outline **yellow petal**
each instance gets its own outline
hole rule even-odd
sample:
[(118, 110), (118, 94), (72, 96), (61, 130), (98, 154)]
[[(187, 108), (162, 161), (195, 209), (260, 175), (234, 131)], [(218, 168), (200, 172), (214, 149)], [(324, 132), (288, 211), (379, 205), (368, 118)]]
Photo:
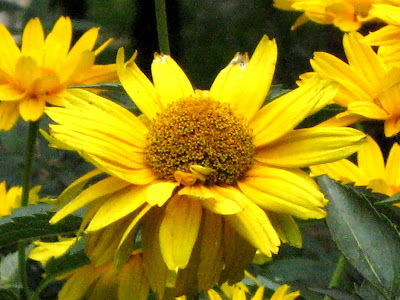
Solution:
[(270, 300), (293, 300), (300, 296), (300, 292), (299, 291), (288, 293), (290, 286), (289, 286), (285, 284), (281, 286), (275, 291)]
[(107, 65), (95, 65), (91, 66), (91, 68), (80, 74), (75, 74), (76, 76), (76, 80), (81, 84), (85, 84), (89, 85), (92, 84), (96, 84), (100, 82), (113, 82), (118, 80), (118, 78), (115, 64), (111, 64)]
[(163, 206), (166, 201), (170, 199), (175, 189), (180, 184), (177, 182), (161, 181), (159, 182), (155, 182), (150, 185), (147, 189), (147, 201), (150, 205), (155, 206), (153, 205)]
[(363, 120), (364, 118), (362, 116), (345, 111), (345, 112), (339, 114), (331, 118), (330, 118), (323, 122), (315, 126), (316, 127), (344, 127), (355, 123)]
[(270, 257), (273, 253), (277, 253), (280, 245), (280, 240), (278, 235), (273, 227), (264, 211), (251, 201), (249, 201), (246, 209), (237, 213), (238, 214), (224, 216), (225, 220), (244, 238), (254, 247)]
[(211, 97), (217, 101), (222, 102), (226, 102), (230, 103), (233, 99), (233, 95), (237, 86), (242, 78), (249, 59), (247, 54), (243, 55), (237, 53), (227, 66), (219, 72), (212, 85), (210, 89), (210, 93)]
[(32, 57), (25, 56), (21, 56), (18, 60), (15, 69), (15, 75), (14, 73), (15, 80), (20, 87), (24, 90), (31, 90), (34, 80), (36, 80), (39, 75), (39, 70), (35, 61)]
[(207, 291), (207, 292), (209, 299), (210, 300), (222, 300), (222, 299), (219, 294), (215, 291), (211, 289)]
[(122, 85), (128, 94), (143, 114), (147, 116), (151, 120), (153, 120), (162, 107), (159, 101), (159, 96), (154, 86), (138, 67), (134, 61), (136, 57), (136, 52), (127, 63), (124, 62), (125, 58), (124, 49), (120, 48), (118, 52), (116, 62), (118, 75)]
[(165, 215), (160, 226), (159, 239), (160, 237), (160, 246), (163, 257), (166, 264), (170, 270), (174, 270), (178, 268), (184, 269), (187, 265), (189, 261), (195, 241), (196, 241), (200, 225), (202, 210), (200, 201), (196, 200), (191, 200), (185, 196), (176, 196), (170, 200), (166, 208)]
[(99, 28), (91, 28), (91, 29), (84, 33), (74, 45), (69, 52), (67, 57), (66, 64), (68, 67), (68, 64), (76, 64), (76, 61), (79, 60), (80, 55), (84, 52), (88, 50), (91, 51), (93, 48), (97, 39), (99, 31)]
[(312, 79), (308, 80), (306, 84), (286, 94), (263, 107), (250, 122), (250, 126), (253, 130), (253, 134), (254, 138), (253, 142), (256, 147), (265, 145), (281, 137), (294, 128), (313, 111), (316, 106), (321, 107), (325, 106), (335, 95), (338, 87), (331, 81), (320, 80), (317, 76)]
[(94, 216), (87, 229), (85, 230), (88, 232), (96, 231), (122, 218), (136, 210), (146, 202), (146, 196), (147, 186), (130, 186), (126, 188), (116, 192), (109, 196), (107, 200), (103, 204)]
[(55, 224), (66, 216), (90, 203), (98, 199), (102, 198), (107, 197), (125, 188), (131, 184), (123, 181), (118, 178), (110, 177), (97, 182), (86, 189), (70, 202), (55, 214), (50, 221), (51, 224)]
[(5, 130), (5, 131), (9, 130), (15, 125), (18, 120), (19, 116), (18, 102), (0, 102), (0, 130)]
[(266, 36), (264, 36), (259, 43), (243, 73), (243, 77), (235, 88), (232, 98), (229, 102), (230, 102), (234, 110), (250, 120), (261, 107), (268, 93), (274, 73), (277, 56), (277, 46), (275, 40), (271, 40)]
[(43, 28), (39, 19), (40, 18), (34, 18), (29, 21), (25, 27), (23, 32), (22, 39), (21, 54), (24, 56), (29, 56), (34, 59), (37, 65), (41, 65), (43, 56), (44, 44), (44, 35)]
[(359, 150), (366, 143), (365, 135), (360, 131), (350, 128), (320, 127), (308, 128), (295, 130), (289, 133), (284, 137), (280, 139), (277, 143), (259, 150), (254, 159), (260, 162), (279, 167), (299, 168), (330, 162), (344, 158)]
[(45, 40), (45, 51), (43, 59), (43, 67), (53, 71), (58, 74), (61, 72), (70, 47), (72, 36), (72, 26), (71, 21), (69, 17), (60, 17), (49, 34)]
[(399, 177), (400, 171), (400, 147), (398, 143), (394, 143), (390, 151), (386, 164), (386, 179), (388, 183), (392, 186), (396, 187), (400, 187), (400, 175)]
[(380, 178), (385, 178), (385, 165), (383, 156), (381, 151), (377, 143), (369, 136), (367, 136), (367, 142), (365, 146), (358, 151), (357, 159), (359, 168), (371, 179)]
[(400, 130), (400, 117), (395, 115), (385, 120), (384, 127), (384, 132), (386, 137), (391, 137), (397, 134)]
[(258, 288), (255, 294), (251, 299), (252, 300), (263, 300), (264, 292), (264, 287), (262, 286)]
[(335, 162), (312, 166), (310, 167), (312, 176), (318, 176), (326, 174), (331, 178), (342, 182), (343, 184), (354, 183), (359, 186), (367, 186), (370, 180), (370, 179), (365, 172), (359, 168), (353, 163), (346, 159), (342, 159)]
[(45, 100), (41, 98), (37, 99), (33, 98), (29, 98), (19, 102), (19, 111), (22, 118), (26, 121), (35, 121), (39, 119), (43, 114), (45, 106)]
[(186, 195), (199, 201), (200, 201), (203, 206), (209, 210), (217, 214), (225, 215), (234, 214), (240, 211), (245, 207), (248, 200), (240, 191), (233, 187), (207, 186), (199, 185), (194, 186), (187, 186), (182, 188), (178, 193), (180, 195)]
[(64, 69), (60, 77), (60, 81), (63, 86), (67, 86), (81, 83), (79, 80), (79, 75), (83, 74), (93, 66), (95, 61), (95, 54), (89, 50), (85, 50), (79, 55), (76, 60), (69, 62), (65, 65)]
[(189, 80), (186, 75), (174, 60), (168, 55), (163, 55), (155, 54), (155, 57), (151, 66), (153, 82), (155, 87), (157, 91), (160, 96), (160, 101), (164, 108), (169, 104), (180, 99), (190, 97), (194, 92), (192, 86)]
[(389, 113), (384, 110), (375, 104), (371, 102), (363, 101), (356, 101), (349, 103), (348, 108), (349, 111), (356, 114), (361, 115), (367, 118), (379, 120), (384, 120), (388, 118), (389, 118)]
[(0, 53), (0, 69), (11, 76), (14, 72), (16, 63), (20, 55), (20, 51), (15, 42), (12, 36), (8, 31), (6, 27), (2, 24), (0, 24), (0, 38), (1, 42)]
[(270, 219), (280, 238), (283, 243), (289, 243), (292, 247), (302, 248), (302, 237), (299, 229), (296, 222), (293, 217), (287, 214), (280, 214), (268, 213)]
[(4, 101), (11, 101), (20, 100), (23, 98), (27, 95), (27, 91), (24, 90), (17, 87), (13, 84), (0, 84), (0, 99)]
[(142, 255), (138, 254), (132, 256), (128, 263), (119, 271), (118, 278), (119, 285), (118, 292), (118, 300), (147, 300), (150, 289), (150, 285), (144, 270)]
[(361, 43), (368, 45), (380, 46), (385, 45), (392, 45), (397, 43), (399, 39), (400, 29), (398, 26), (391, 25), (387, 25), (373, 32), (371, 32), (366, 36), (361, 39)]
[(269, 211), (291, 215), (302, 219), (317, 218), (322, 218), (326, 216), (326, 212), (322, 208), (327, 202), (314, 181), (305, 173), (299, 170), (287, 170), (260, 166), (247, 172), (244, 179), (238, 181), (239, 187), (246, 196), (259, 206)]

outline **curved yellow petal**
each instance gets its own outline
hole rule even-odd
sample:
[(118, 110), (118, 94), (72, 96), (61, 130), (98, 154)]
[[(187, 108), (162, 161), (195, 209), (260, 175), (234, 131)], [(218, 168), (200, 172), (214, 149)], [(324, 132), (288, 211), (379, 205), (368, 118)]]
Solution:
[(398, 143), (394, 143), (389, 153), (389, 155), (386, 164), (386, 179), (388, 183), (389, 184), (397, 188), (400, 187), (400, 175), (399, 177), (400, 171), (400, 147)]
[(209, 299), (210, 300), (222, 300), (221, 296), (215, 291), (212, 289), (208, 290), (207, 292)]
[(371, 179), (379, 178), (384, 179), (385, 177), (385, 165), (384, 160), (381, 149), (375, 141), (369, 136), (367, 136), (367, 142), (365, 146), (361, 148), (358, 152), (357, 160), (359, 168)]
[(356, 101), (349, 103), (348, 108), (348, 110), (352, 113), (354, 113), (371, 119), (384, 120), (389, 118), (390, 114), (381, 108), (377, 105), (371, 102), (365, 101)]
[(251, 299), (252, 300), (263, 300), (264, 292), (264, 287), (262, 286), (258, 288), (255, 294)]
[(64, 65), (65, 60), (69, 51), (72, 38), (72, 26), (71, 21), (69, 17), (60, 17), (49, 34), (45, 40), (45, 51), (43, 59), (43, 67), (49, 70), (53, 70), (56, 74), (60, 74)]
[(305, 173), (299, 170), (287, 170), (260, 166), (247, 172), (244, 179), (238, 181), (238, 185), (242, 192), (255, 203), (262, 208), (269, 211), (291, 215), (301, 219), (318, 218), (322, 218), (327, 215), (323, 208), (327, 201), (319, 190), (315, 182)]
[(24, 29), (22, 37), (21, 54), (24, 56), (29, 56), (34, 59), (37, 65), (41, 65), (43, 56), (44, 46), (44, 35), (43, 28), (39, 19), (40, 18), (32, 18), (27, 24)]
[(17, 46), (12, 36), (4, 25), (0, 23), (0, 38), (1, 42), (0, 53), (0, 70), (4, 71), (7, 74), (12, 75), (14, 72), (16, 63), (20, 55), (20, 50)]
[(162, 107), (159, 101), (159, 96), (155, 88), (148, 78), (143, 73), (139, 68), (134, 61), (136, 57), (136, 52), (125, 64), (124, 48), (119, 48), (116, 61), (117, 69), (117, 73), (121, 82), (121, 83), (125, 90), (143, 114), (147, 116), (151, 120), (156, 117), (157, 113), (161, 111)]
[(19, 102), (19, 111), (22, 118), (26, 121), (35, 121), (37, 120), (43, 115), (45, 106), (45, 100), (41, 98), (37, 99), (33, 98), (29, 98)]
[(267, 95), (273, 78), (277, 56), (277, 46), (275, 40), (271, 40), (266, 36), (262, 37), (243, 73), (243, 76), (234, 89), (231, 100), (229, 102), (234, 110), (250, 120), (261, 107)]
[(91, 28), (91, 29), (85, 32), (74, 45), (69, 52), (67, 56), (66, 65), (70, 64), (68, 63), (74, 64), (73, 62), (77, 60), (79, 60), (79, 56), (85, 51), (90, 50), (88, 51), (92, 51), (97, 39), (99, 31), (99, 28)]
[(160, 96), (160, 102), (164, 108), (169, 104), (180, 99), (186, 98), (194, 94), (192, 86), (189, 80), (186, 75), (178, 65), (169, 55), (155, 54), (153, 62), (151, 66), (153, 82), (155, 87), (157, 91)]
[[(280, 238), (283, 243), (289, 243), (292, 247), (302, 248), (302, 238), (300, 230), (296, 222), (292, 216), (288, 214), (280, 214), (269, 212), (268, 215), (273, 226), (277, 232)], [(265, 263), (269, 257), (265, 257), (263, 258), (259, 258), (263, 261), (261, 264)]]
[(386, 137), (391, 137), (395, 135), (399, 132), (400, 132), (400, 117), (395, 115), (385, 120), (384, 125), (384, 132)]
[(101, 206), (93, 217), (86, 230), (86, 232), (91, 232), (99, 230), (116, 221), (121, 219), (129, 214), (133, 212), (143, 205), (146, 201), (146, 196), (147, 186), (135, 186), (131, 185), (131, 186), (116, 192), (109, 196), (105, 202)]
[(92, 185), (86, 189), (66, 205), (62, 208), (51, 218), (50, 223), (55, 224), (68, 215), (90, 203), (101, 198), (109, 197), (115, 193), (129, 186), (131, 184), (123, 181), (118, 178), (109, 177)]
[(272, 253), (277, 253), (280, 245), (280, 240), (278, 235), (264, 211), (250, 200), (246, 208), (236, 214), (224, 216), (225, 220), (245, 239), (254, 247), (268, 256), (272, 256)]
[(292, 131), (275, 143), (267, 147), (258, 150), (255, 156), (255, 160), (270, 165), (287, 168), (299, 168), (330, 162), (344, 158), (361, 149), (366, 142), (365, 135), (360, 131), (350, 128), (321, 127), (300, 129)]
[(202, 205), (209, 210), (217, 214), (225, 215), (234, 214), (244, 209), (248, 200), (240, 191), (233, 187), (211, 186), (196, 185), (192, 186), (186, 186), (181, 189), (178, 193), (180, 195), (187, 195), (188, 197), (197, 199), (197, 201), (201, 201)]
[(331, 81), (321, 80), (316, 76), (300, 87), (282, 96), (263, 107), (254, 117), (250, 122), (250, 126), (253, 130), (253, 142), (256, 147), (263, 146), (281, 137), (294, 128), (311, 113), (315, 111), (316, 105), (320, 108), (326, 105), (335, 95), (337, 91), (337, 86)]
[(291, 287), (285, 284), (281, 286), (275, 291), (270, 300), (293, 300), (300, 296), (300, 292), (299, 291), (288, 293), (288, 292), (290, 288)]
[(6, 102), (2, 101), (1, 103), (0, 101), (0, 130), (4, 130), (6, 131), (11, 129), (16, 123), (18, 121), (19, 115), (18, 103), (14, 102)]
[(160, 181), (159, 182), (155, 182), (150, 185), (147, 189), (147, 195), (146, 199), (147, 203), (148, 203), (153, 206), (156, 205), (160, 206), (160, 207), (164, 205), (166, 201), (170, 199), (175, 189), (179, 186), (179, 182)]
[(170, 270), (175, 270), (178, 268), (184, 269), (189, 262), (194, 244), (197, 238), (201, 220), (202, 212), (202, 207), (199, 200), (192, 200), (185, 196), (176, 196), (170, 200), (166, 208), (164, 217), (160, 226), (159, 236), (161, 252), (166, 264)]
[(378, 46), (391, 45), (395, 44), (399, 41), (400, 31), (400, 26), (388, 25), (370, 33), (366, 36), (361, 39), (362, 44)]
[(335, 161), (331, 163), (316, 165), (310, 167), (312, 176), (318, 176), (326, 174), (331, 178), (338, 181), (341, 181), (343, 184), (354, 183), (359, 186), (366, 186), (370, 183), (370, 179), (364, 171), (359, 168), (353, 163), (346, 159), (340, 159), (342, 160)]

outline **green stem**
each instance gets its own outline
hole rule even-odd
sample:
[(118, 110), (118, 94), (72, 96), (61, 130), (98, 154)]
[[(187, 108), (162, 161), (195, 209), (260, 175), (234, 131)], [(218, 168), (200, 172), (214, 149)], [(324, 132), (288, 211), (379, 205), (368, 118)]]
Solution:
[[(31, 182), (31, 178), (33, 166), (33, 159), (35, 151), (36, 140), (38, 135), (39, 124), (39, 120), (37, 121), (29, 123), (29, 129), (27, 141), (27, 146), (24, 160), (25, 162), (23, 177), (21, 207), (28, 205), (30, 186)], [(22, 286), (20, 293), (20, 299), (24, 300), (29, 298), (29, 291), (28, 280), (26, 270), (26, 249), (27, 243), (22, 241), (18, 243), (18, 250), (19, 272), (21, 280)]]
[(165, 0), (155, 0), (156, 19), (157, 25), (158, 38), (159, 44), (160, 52), (164, 54), (170, 54), (169, 42), (168, 37), (168, 33), (167, 20), (166, 9)]
[[(332, 276), (329, 286), (330, 289), (337, 287), (339, 287), (344, 279), (346, 272), (345, 274), (345, 269), (347, 264), (347, 260), (342, 253), (337, 263), (336, 268)], [(326, 296), (325, 295), (324, 300), (329, 300), (332, 298), (328, 296)]]

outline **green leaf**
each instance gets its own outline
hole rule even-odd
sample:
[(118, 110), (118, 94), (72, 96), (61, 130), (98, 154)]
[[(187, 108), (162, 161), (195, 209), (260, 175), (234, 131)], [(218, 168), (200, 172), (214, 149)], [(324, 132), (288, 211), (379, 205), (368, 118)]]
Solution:
[(101, 84), (85, 85), (80, 85), (70, 86), (67, 88), (72, 88), (91, 89), (98, 89), (112, 91), (120, 92), (124, 92), (124, 90), (121, 84), (119, 83), (99, 83)]
[(52, 225), (48, 222), (55, 213), (51, 210), (55, 207), (47, 204), (39, 204), (35, 205), (31, 205), (13, 210), (11, 215), (4, 217), (0, 219), (0, 248), (22, 241), (29, 241), (51, 236), (75, 234), (81, 223), (81, 217), (73, 214), (68, 216), (56, 224)]
[(318, 183), (326, 198), (330, 201), (326, 208), (328, 213), (326, 220), (333, 239), (340, 250), (354, 267), (374, 286), (384, 295), (389, 299), (399, 295), (400, 281), (400, 239), (398, 234), (386, 219), (381, 216), (367, 199), (353, 189), (342, 185), (326, 176), (322, 176), (317, 179)]
[(355, 290), (356, 294), (360, 296), (362, 300), (382, 300), (386, 299), (379, 290), (378, 290), (370, 283), (366, 280), (364, 280), (360, 286), (356, 286)]
[(396, 203), (400, 202), (400, 193), (398, 193), (394, 195), (385, 199), (374, 203), (376, 205), (386, 205), (391, 206), (395, 203)]
[(12, 289), (4, 289), (0, 288), (0, 299), (5, 300), (18, 300), (19, 298), (18, 294), (18, 290)]
[(18, 289), (22, 286), (21, 283), (18, 270), (18, 252), (13, 253), (9, 254), (1, 259), (0, 264), (0, 288), (14, 288)]
[(85, 252), (85, 237), (83, 237), (75, 244), (69, 248), (67, 252), (63, 255), (57, 258), (52, 258), (47, 262), (45, 267), (46, 275), (50, 277), (50, 278), (54, 278), (61, 275), (69, 272), (73, 270), (86, 265), (90, 263), (90, 261)]

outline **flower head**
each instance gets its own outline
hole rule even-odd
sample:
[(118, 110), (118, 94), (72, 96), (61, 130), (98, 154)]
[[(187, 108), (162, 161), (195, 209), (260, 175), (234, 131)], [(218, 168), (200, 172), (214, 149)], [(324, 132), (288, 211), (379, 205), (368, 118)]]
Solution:
[(71, 85), (105, 82), (116, 79), (115, 64), (102, 66), (94, 64), (95, 58), (109, 43), (110, 39), (96, 50), (92, 50), (98, 35), (98, 28), (93, 28), (86, 32), (75, 44), (71, 49), (72, 29), (71, 20), (67, 17), (60, 17), (53, 29), (45, 38), (40, 20), (36, 18), (30, 20), (23, 30), (21, 50), (17, 46), (12, 37), (4, 25), (0, 24), (0, 39), (1, 43), (0, 56), (0, 130), (8, 130), (13, 127), (20, 115), (25, 121), (34, 121), (40, 118), (43, 113), (46, 103), (54, 105), (62, 105), (62, 97), (66, 88)]
[[(16, 186), (9, 188), (7, 192), (6, 186), (6, 182), (0, 182), (0, 218), (11, 214), (11, 210), (17, 208), (21, 207), (22, 187)], [(40, 192), (41, 188), (40, 186), (35, 186), (30, 190), (28, 204), (35, 204), (39, 199), (38, 193)]]
[[(293, 29), (311, 20), (320, 24), (332, 24), (334, 25), (343, 31), (356, 31), (361, 27), (363, 23), (371, 20), (376, 17), (370, 13), (371, 5), (375, 3), (388, 2), (384, 0), (274, 0), (274, 6), (280, 9), (287, 10), (295, 10), (304, 12), (292, 27)], [(391, 5), (389, 7), (395, 7), (397, 6)]]
[[(394, 143), (391, 149), (385, 165), (384, 158), (378, 145), (369, 135), (367, 138), (367, 146), (359, 150), (357, 154), (358, 166), (346, 159), (341, 160), (331, 163), (313, 166), (311, 167), (312, 175), (317, 176), (325, 174), (334, 179), (340, 181), (345, 184), (349, 183), (353, 183), (357, 186), (365, 186), (369, 188), (374, 192), (392, 196), (400, 191), (400, 183), (398, 175), (400, 171), (400, 144)], [(395, 204), (396, 206), (400, 206), (399, 204)]]
[[(200, 290), (208, 290), (216, 281), (233, 283), (242, 280), (244, 270), (251, 261), (257, 249), (269, 256), (278, 251), (281, 240), (301, 247), (301, 237), (293, 217), (304, 219), (325, 217), (324, 207), (327, 202), (315, 183), (301, 168), (346, 157), (364, 145), (365, 134), (350, 128), (315, 128), (293, 129), (306, 117), (323, 107), (336, 93), (336, 85), (315, 77), (303, 86), (262, 107), (272, 80), (277, 55), (276, 42), (263, 36), (250, 61), (247, 56), (237, 54), (227, 67), (219, 73), (209, 91), (195, 91), (185, 74), (170, 56), (156, 54), (152, 66), (153, 84), (134, 63), (135, 55), (126, 63), (123, 48), (117, 54), (117, 69), (122, 85), (144, 115), (137, 117), (115, 103), (83, 90), (71, 90), (65, 98), (65, 108), (47, 108), (46, 112), (57, 124), (51, 125), (49, 141), (58, 147), (75, 150), (109, 176), (88, 187), (52, 217), (53, 223), (85, 205), (90, 204), (85, 217), (86, 232), (94, 235), (92, 244), (107, 233), (109, 240), (103, 248), (112, 249), (117, 262), (134, 247), (134, 241), (140, 238), (143, 249), (143, 258), (152, 288), (162, 297), (166, 286), (175, 287), (175, 295), (195, 294)], [(95, 172), (71, 184), (70, 190), (74, 189), (99, 173)]]
[[(343, 43), (348, 62), (348, 64), (332, 55), (324, 52), (316, 52), (311, 62), (311, 66), (317, 74), (323, 78), (336, 81), (339, 85), (339, 90), (334, 99), (335, 104), (336, 103), (348, 109), (322, 125), (331, 125), (350, 124), (364, 119), (384, 120), (385, 132), (385, 136), (392, 136), (396, 134), (400, 131), (400, 107), (399, 103), (400, 87), (400, 72), (396, 69), (389, 68), (375, 52), (370, 46), (365, 45), (361, 42), (362, 36), (358, 33), (344, 34)], [(306, 80), (310, 74), (305, 74), (301, 78)]]

